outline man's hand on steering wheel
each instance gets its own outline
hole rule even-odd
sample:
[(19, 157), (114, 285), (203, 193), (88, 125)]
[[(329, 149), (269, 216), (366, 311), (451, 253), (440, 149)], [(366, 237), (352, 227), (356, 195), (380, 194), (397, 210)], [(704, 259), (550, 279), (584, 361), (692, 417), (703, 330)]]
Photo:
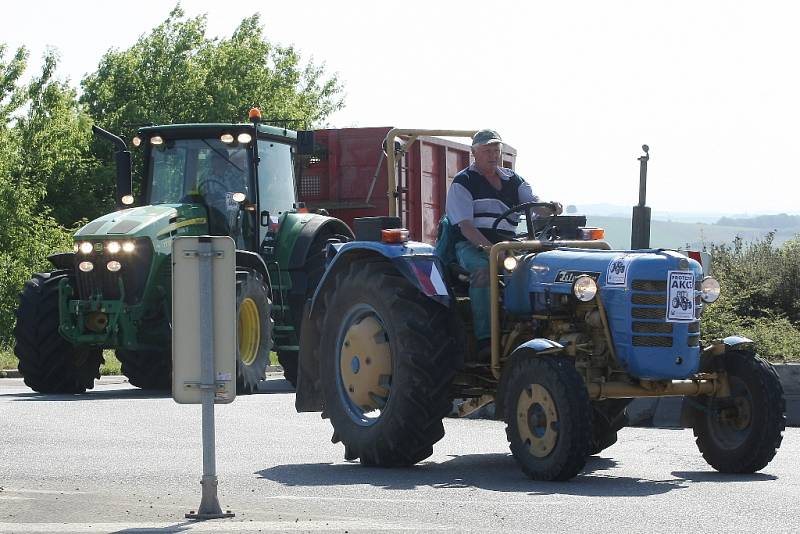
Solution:
[(540, 216), (556, 216), (563, 212), (563, 206), (557, 202), (540, 202), (536, 201), (522, 203), (512, 207), (496, 218), (492, 226), (492, 230), (496, 230), (501, 221), (513, 213), (525, 213), (528, 239), (535, 239), (533, 224), (533, 218), (532, 214), (535, 213)]

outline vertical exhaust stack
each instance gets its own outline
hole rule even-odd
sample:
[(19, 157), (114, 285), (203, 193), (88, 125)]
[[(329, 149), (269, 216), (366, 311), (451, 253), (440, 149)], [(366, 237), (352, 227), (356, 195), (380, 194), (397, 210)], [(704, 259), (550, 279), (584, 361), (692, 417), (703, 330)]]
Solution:
[(650, 249), (650, 231), (651, 209), (645, 205), (646, 201), (647, 164), (649, 160), (649, 148), (646, 144), (641, 146), (645, 154), (638, 158), (640, 165), (639, 200), (638, 205), (634, 206), (632, 214), (631, 245), (631, 249)]
[(116, 181), (116, 191), (115, 198), (117, 207), (121, 209), (133, 204), (131, 162), (131, 155), (124, 141), (119, 137), (93, 124), (92, 129), (94, 134), (113, 143), (115, 147)]

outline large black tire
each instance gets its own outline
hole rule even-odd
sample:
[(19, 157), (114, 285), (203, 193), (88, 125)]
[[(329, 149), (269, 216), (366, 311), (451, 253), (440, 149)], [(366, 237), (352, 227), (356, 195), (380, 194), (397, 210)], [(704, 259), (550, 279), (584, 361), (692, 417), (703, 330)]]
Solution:
[[(343, 242), (349, 241), (352, 237), (335, 232), (338, 228), (329, 224), (321, 228), (315, 236), (309, 248), (303, 267), (306, 284), (305, 292), (301, 301), (292, 302), (291, 320), (298, 340), (301, 336), (302, 317), (305, 301), (312, 297), (320, 280), (325, 271), (327, 246), (330, 239), (338, 239)], [(277, 351), (278, 360), (284, 371), (284, 378), (296, 388), (298, 369), (298, 353), (294, 351)]]
[(237, 394), (248, 394), (256, 391), (258, 382), (265, 379), (272, 343), (273, 321), (271, 317), (271, 302), (266, 285), (261, 274), (256, 271), (248, 270), (241, 280), (237, 281), (237, 330), (238, 336), (237, 359)]
[(320, 369), (324, 399), (323, 417), (329, 417), (334, 429), (334, 442), (341, 441), (345, 447), (345, 459), (352, 460), (359, 458), (362, 464), (388, 467), (412, 465), (432, 455), (433, 445), (445, 435), (442, 420), (450, 410), (449, 388), (455, 373), (454, 341), (448, 329), (449, 319), (448, 310), (424, 296), (385, 260), (361, 260), (353, 263), (336, 277), (333, 287), (323, 295), (325, 311), (321, 326)]
[(93, 387), (95, 378), (100, 378), (99, 368), (103, 361), (101, 348), (85, 346), (77, 347), (66, 341), (58, 332), (59, 322), (59, 294), (58, 287), (61, 280), (70, 278), (69, 271), (56, 271), (51, 273), (37, 273), (26, 284), (20, 296), (20, 302), (16, 312), (17, 321), (14, 329), (15, 341), (14, 351), (19, 361), (18, 368), (27, 386), (40, 393), (82, 393)]
[(723, 364), (731, 386), (731, 397), (726, 398), (700, 397), (693, 399), (701, 405), (695, 414), (694, 431), (696, 443), (705, 460), (718, 471), (729, 473), (753, 473), (765, 467), (775, 455), (781, 443), (786, 422), (783, 390), (775, 369), (767, 362), (751, 351), (728, 351), (723, 357)]
[(573, 478), (583, 469), (591, 445), (592, 435), (592, 409), (586, 388), (581, 377), (574, 367), (572, 361), (564, 357), (525, 355), (515, 358), (507, 372), (510, 373), (506, 393), (504, 420), (507, 424), (506, 432), (512, 454), (524, 472), (532, 479), (548, 481), (563, 481)]
[(145, 390), (171, 390), (171, 352), (147, 350), (135, 351), (123, 349), (117, 349), (116, 354), (121, 363), (121, 371), (128, 379), (130, 384)]

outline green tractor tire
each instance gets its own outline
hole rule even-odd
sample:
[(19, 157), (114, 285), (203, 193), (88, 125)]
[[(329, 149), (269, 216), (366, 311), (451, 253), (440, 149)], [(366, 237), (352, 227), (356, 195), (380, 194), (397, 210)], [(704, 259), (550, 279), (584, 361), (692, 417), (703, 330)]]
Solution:
[(40, 393), (62, 393), (67, 394), (82, 393), (94, 387), (94, 379), (100, 377), (99, 369), (103, 361), (102, 350), (98, 347), (76, 347), (65, 340), (59, 333), (59, 283), (72, 275), (67, 271), (63, 270), (50, 273), (37, 273), (24, 286), (16, 312), (17, 321), (14, 329), (15, 343), (14, 352), (19, 360), (18, 368), (27, 386)]
[(271, 317), (271, 302), (267, 287), (261, 274), (253, 270), (248, 270), (237, 273), (237, 301), (236, 305), (237, 321), (237, 394), (255, 393), (259, 382), (265, 379), (272, 343), (273, 321)]

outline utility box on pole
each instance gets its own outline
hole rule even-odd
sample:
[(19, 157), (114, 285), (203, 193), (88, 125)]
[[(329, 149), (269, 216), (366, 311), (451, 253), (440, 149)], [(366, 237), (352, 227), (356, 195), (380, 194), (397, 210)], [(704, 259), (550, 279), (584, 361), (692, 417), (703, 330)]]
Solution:
[[(215, 403), (230, 403), (236, 398), (236, 308), (235, 245), (230, 237), (199, 237), (178, 237), (173, 242), (173, 294), (172, 311), (173, 361), (172, 384), (173, 397), (176, 402), (198, 404), (202, 402), (201, 386), (203, 382), (202, 365), (204, 351), (210, 351), (212, 358), (212, 380), (215, 386), (213, 398)], [(205, 274), (203, 266), (207, 260), (209, 269)], [(203, 280), (204, 276), (211, 280)]]

